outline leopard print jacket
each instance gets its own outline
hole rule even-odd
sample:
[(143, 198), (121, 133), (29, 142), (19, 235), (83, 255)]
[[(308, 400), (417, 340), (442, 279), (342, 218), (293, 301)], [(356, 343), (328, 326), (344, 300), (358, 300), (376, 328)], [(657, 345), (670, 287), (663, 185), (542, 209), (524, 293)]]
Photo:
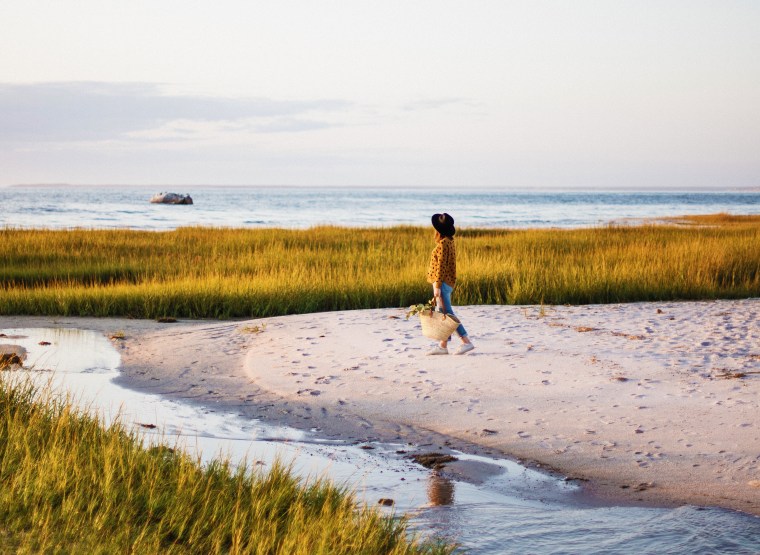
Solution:
[(443, 281), (453, 288), (456, 282), (456, 252), (453, 238), (444, 237), (437, 242), (436, 246), (432, 252), (427, 274), (427, 282), (434, 283), (440, 285)]

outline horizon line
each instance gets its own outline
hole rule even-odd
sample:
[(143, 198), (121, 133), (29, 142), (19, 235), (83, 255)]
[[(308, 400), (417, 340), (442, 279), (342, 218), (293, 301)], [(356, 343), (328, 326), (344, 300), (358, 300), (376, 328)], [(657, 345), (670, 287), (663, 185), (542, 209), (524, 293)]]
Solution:
[(213, 183), (172, 184), (118, 183), (62, 183), (22, 183), (0, 184), (0, 188), (53, 188), (57, 187), (108, 188), (128, 187), (133, 188), (173, 188), (177, 189), (200, 188), (261, 188), (284, 189), (308, 189), (312, 188), (335, 189), (347, 189), (351, 188), (366, 189), (421, 189), (460, 190), (464, 188), (473, 191), (495, 191), (531, 192), (550, 191), (586, 192), (594, 191), (629, 192), (760, 192), (760, 186), (699, 186), (675, 185), (666, 187), (658, 186), (586, 186), (528, 186), (506, 185), (497, 186), (493, 185), (410, 185), (406, 184), (386, 185), (368, 185), (356, 184), (348, 185), (334, 184), (330, 185), (276, 184), (235, 184)]

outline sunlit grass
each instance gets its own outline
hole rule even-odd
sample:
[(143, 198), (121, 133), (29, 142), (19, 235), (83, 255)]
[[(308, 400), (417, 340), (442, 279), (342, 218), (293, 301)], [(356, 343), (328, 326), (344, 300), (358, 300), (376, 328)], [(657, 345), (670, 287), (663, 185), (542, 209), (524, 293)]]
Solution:
[[(433, 241), (428, 228), (401, 227), (365, 229), (322, 227), (305, 230), (184, 228), (168, 232), (117, 230), (0, 230), (0, 314), (127, 316), (138, 318), (174, 317), (255, 317), (334, 310), (406, 306), (427, 300), (431, 295), (424, 276)], [(459, 282), (455, 295), (455, 304), (577, 304), (684, 299), (740, 298), (760, 295), (760, 217), (715, 215), (683, 218), (678, 224), (565, 230), (460, 230), (457, 236)]]
[(437, 542), (414, 539), (407, 532), (405, 520), (389, 517), (358, 503), (350, 492), (323, 479), (301, 481), (284, 464), (276, 463), (266, 471), (234, 466), (221, 458), (205, 466), (180, 451), (167, 447), (147, 447), (139, 436), (118, 422), (106, 428), (98, 419), (76, 410), (67, 400), (39, 393), (27, 382), (9, 379), (7, 371), (0, 384), (0, 552), (22, 553), (82, 553), (315, 554), (375, 554), (450, 553), (453, 548)]

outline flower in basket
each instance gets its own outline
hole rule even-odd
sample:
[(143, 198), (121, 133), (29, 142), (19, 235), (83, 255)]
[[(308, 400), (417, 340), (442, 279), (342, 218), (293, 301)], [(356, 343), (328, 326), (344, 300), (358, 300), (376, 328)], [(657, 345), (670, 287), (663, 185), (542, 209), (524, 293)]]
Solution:
[(411, 305), (406, 313), (406, 318), (407, 320), (412, 316), (416, 315), (422, 312), (429, 310), (433, 310), (436, 306), (435, 299), (431, 299), (426, 303), (422, 303)]

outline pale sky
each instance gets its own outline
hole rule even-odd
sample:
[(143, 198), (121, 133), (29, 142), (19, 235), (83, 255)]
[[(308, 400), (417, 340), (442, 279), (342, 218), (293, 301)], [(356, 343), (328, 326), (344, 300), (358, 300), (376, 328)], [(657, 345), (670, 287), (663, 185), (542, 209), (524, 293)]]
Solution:
[(188, 185), (193, 184), (493, 187), (735, 188), (760, 186), (760, 2), (754, 0), (394, 1), (216, 1), (0, 0), (0, 184), (39, 183)]

